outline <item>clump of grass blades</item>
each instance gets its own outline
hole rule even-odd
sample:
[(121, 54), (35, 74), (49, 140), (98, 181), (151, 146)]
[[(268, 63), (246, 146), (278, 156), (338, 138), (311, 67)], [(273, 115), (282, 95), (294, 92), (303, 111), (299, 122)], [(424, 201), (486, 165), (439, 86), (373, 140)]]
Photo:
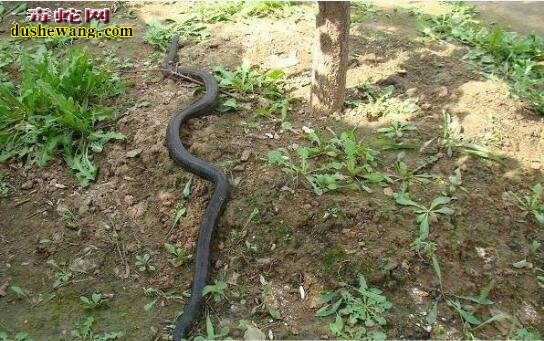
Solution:
[(100, 152), (105, 144), (112, 139), (119, 140), (125, 138), (122, 134), (115, 132), (107, 132), (97, 128), (99, 122), (113, 118), (116, 112), (103, 104), (105, 99), (121, 94), (125, 85), (111, 73), (95, 66), (92, 59), (84, 50), (75, 49), (70, 51), (62, 62), (49, 52), (44, 52), (34, 56), (21, 55), (21, 78), (19, 84), (0, 83), (0, 163), (13, 158), (30, 160), (41, 167), (46, 166), (56, 156), (61, 156), (83, 186), (88, 185), (97, 176), (97, 168), (91, 160), (93, 152)]
[(544, 40), (540, 37), (533, 34), (526, 37), (521, 37), (513, 32), (507, 32), (498, 27), (490, 30), (479, 23), (475, 18), (477, 11), (471, 6), (467, 6), (460, 3), (452, 4), (446, 13), (438, 16), (431, 16), (419, 15), (420, 21), (419, 25), (422, 33), (433, 38), (452, 41), (458, 41), (473, 48), (464, 58), (470, 61), (476, 61), (485, 73), (501, 75), (510, 83), (512, 94), (532, 106), (539, 114), (544, 114), (544, 65), (540, 62), (544, 57)]
[(165, 52), (169, 49), (172, 37), (174, 34), (178, 34), (180, 40), (184, 41), (193, 40), (200, 41), (208, 37), (209, 33), (204, 25), (199, 22), (195, 15), (194, 16), (184, 21), (178, 23), (170, 21), (165, 24), (154, 22), (149, 24), (144, 35), (145, 42), (152, 45), (161, 52)]
[(301, 16), (302, 12), (289, 1), (251, 1), (245, 2), (240, 1), (236, 2), (215, 2), (198, 5), (196, 9), (199, 15), (201, 21), (208, 23), (214, 23), (228, 21), (233, 21), (239, 19), (245, 19), (255, 17), (271, 17), (280, 18), (293, 17), (293, 15)]

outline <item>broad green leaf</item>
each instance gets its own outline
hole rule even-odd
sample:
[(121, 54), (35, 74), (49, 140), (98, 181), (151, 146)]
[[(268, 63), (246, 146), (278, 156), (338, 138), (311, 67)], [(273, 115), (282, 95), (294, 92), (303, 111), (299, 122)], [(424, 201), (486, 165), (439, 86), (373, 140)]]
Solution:
[(432, 202), (430, 206), (430, 210), (432, 210), (438, 206), (444, 205), (449, 203), (452, 199), (451, 197), (439, 196), (440, 197), (436, 197)]
[(327, 305), (319, 309), (315, 314), (316, 317), (323, 317), (331, 315), (335, 313), (338, 309), (344, 300), (340, 299), (338, 301), (331, 305)]
[(339, 314), (336, 314), (336, 317), (335, 322), (329, 324), (329, 327), (331, 331), (334, 335), (341, 335), (344, 326), (342, 318)]
[(431, 325), (435, 323), (437, 319), (438, 311), (438, 302), (434, 301), (433, 305), (426, 318), (426, 321), (428, 325)]

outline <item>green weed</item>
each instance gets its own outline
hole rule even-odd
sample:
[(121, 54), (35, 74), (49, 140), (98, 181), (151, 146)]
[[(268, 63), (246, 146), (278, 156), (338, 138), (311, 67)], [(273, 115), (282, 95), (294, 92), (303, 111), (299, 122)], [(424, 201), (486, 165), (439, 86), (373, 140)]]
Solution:
[(229, 2), (207, 3), (198, 5), (195, 9), (199, 14), (201, 20), (207, 23), (213, 23), (229, 21), (233, 20), (233, 17), (243, 9), (244, 3), (242, 2), (233, 1)]
[(426, 184), (432, 181), (430, 180), (436, 177), (428, 174), (416, 174), (411, 170), (408, 167), (402, 160), (397, 160), (395, 164), (395, 168), (397, 175), (390, 176), (400, 182), (400, 192), (408, 192), (411, 185), (417, 182)]
[(275, 68), (263, 73), (255, 67), (251, 66), (249, 62), (245, 61), (241, 65), (232, 71), (220, 66), (214, 69), (214, 73), (219, 82), (220, 87), (231, 89), (242, 94), (258, 94), (270, 99), (279, 99), (285, 92), (283, 79), (285, 78), (285, 73), (281, 70)]
[(437, 221), (439, 216), (451, 216), (455, 211), (447, 205), (451, 202), (452, 198), (451, 197), (439, 196), (433, 199), (428, 208), (410, 199), (408, 193), (402, 192), (396, 195), (395, 199), (398, 205), (411, 207), (414, 211), (417, 217), (416, 220), (419, 225), (419, 234), (418, 241), (424, 241), (428, 238), (430, 231), (430, 223)]
[(318, 303), (323, 306), (316, 312), (315, 316), (320, 317), (326, 317), (332, 315), (336, 315), (335, 321), (329, 325), (331, 332), (336, 336), (340, 338), (351, 339), (385, 339), (386, 335), (378, 327), (386, 325), (385, 313), (393, 306), (382, 293), (380, 289), (374, 288), (370, 288), (367, 284), (363, 276), (359, 275), (357, 288), (347, 286), (322, 295)]
[(544, 200), (542, 195), (543, 189), (540, 184), (536, 184), (532, 189), (529, 195), (520, 195), (510, 192), (510, 193), (517, 201), (518, 207), (526, 213), (532, 215), (534, 219), (539, 225), (544, 226)]
[(7, 172), (4, 172), (0, 173), (0, 198), (4, 198), (9, 196), (10, 190), (10, 188), (8, 184), (5, 180), (9, 177), (9, 173)]
[(81, 340), (103, 341), (120, 339), (125, 333), (119, 332), (107, 332), (103, 334), (95, 334), (93, 331), (95, 324), (96, 320), (92, 317), (88, 317), (74, 328), (71, 332), (71, 336), (77, 340)]
[[(375, 170), (378, 162), (378, 152), (362, 144), (356, 137), (353, 131), (343, 132), (339, 135), (333, 132), (334, 137), (327, 141), (323, 141), (314, 131), (309, 131), (306, 136), (312, 143), (312, 147), (297, 146), (295, 150), (299, 161), (293, 161), (286, 149), (282, 148), (268, 152), (266, 160), (268, 164), (280, 167), (285, 172), (292, 175), (296, 180), (300, 175), (305, 179), (316, 194), (321, 195), (327, 192), (344, 188), (349, 189), (362, 189), (369, 192), (372, 190), (364, 184), (380, 184), (392, 181), (387, 176)], [(311, 162), (314, 158), (328, 161), (320, 165), (315, 162)]]
[[(236, 91), (242, 94), (260, 95), (260, 105), (256, 111), (257, 115), (270, 118), (279, 118), (282, 122), (286, 121), (288, 113), (290, 109), (291, 99), (285, 98), (287, 91), (285, 84), (285, 73), (279, 69), (273, 69), (263, 72), (257, 68), (252, 66), (245, 60), (242, 65), (232, 70), (219, 66), (214, 69), (215, 76), (218, 80), (220, 87)], [(237, 102), (233, 99), (228, 99), (219, 106), (219, 112), (237, 111), (241, 108)]]
[(212, 296), (215, 302), (218, 303), (225, 297), (225, 291), (227, 288), (227, 283), (222, 281), (217, 281), (216, 279), (215, 284), (205, 286), (203, 290), (202, 296), (204, 296), (208, 295)]
[(184, 249), (168, 243), (164, 243), (164, 246), (166, 253), (172, 257), (174, 261), (179, 262), (185, 262), (188, 258), (187, 252)]
[(436, 249), (437, 247), (435, 242), (429, 241), (424, 241), (420, 239), (422, 238), (417, 238), (412, 244), (413, 249), (417, 252), (423, 252), (428, 259), (431, 263), (440, 283), (440, 286), (442, 286), (442, 273), (438, 259), (436, 255)]
[(527, 37), (521, 37), (515, 33), (505, 31), (501, 28), (496, 27), (490, 30), (479, 23), (475, 18), (477, 12), (473, 6), (467, 6), (461, 3), (451, 4), (447, 12), (438, 16), (419, 15), (418, 27), (423, 34), (432, 38), (460, 42), (472, 48), (463, 58), (476, 64), (484, 72), (490, 75), (497, 74), (504, 78), (510, 85), (513, 96), (526, 102), (538, 112), (544, 115), (544, 67), (540, 62), (544, 55), (544, 39), (533, 34)]
[(200, 23), (196, 16), (194, 16), (184, 21), (178, 23), (170, 21), (165, 24), (155, 22), (149, 24), (144, 35), (144, 41), (149, 44), (153, 45), (157, 50), (164, 53), (169, 50), (173, 34), (179, 35), (179, 39), (184, 43), (188, 41), (200, 41), (209, 37), (209, 33), (206, 28), (206, 26)]
[(257, 1), (253, 2), (251, 1), (246, 3), (240, 12), (241, 17), (272, 17), (279, 18), (292, 17), (297, 14), (296, 8), (291, 2), (287, 1)]
[(47, 260), (47, 264), (58, 271), (54, 273), (55, 282), (54, 280), (53, 287), (54, 289), (58, 288), (67, 284), (73, 276), (72, 272), (68, 271), (66, 268), (66, 263), (62, 261), (59, 265), (54, 259)]
[(115, 79), (112, 73), (95, 66), (94, 62), (84, 50), (75, 49), (70, 51), (65, 59), (61, 61), (48, 52), (32, 57), (24, 54), (21, 59), (22, 76), (19, 84), (15, 86), (6, 83), (0, 84), (0, 162), (13, 158), (26, 158), (41, 167), (47, 166), (51, 159), (57, 156), (62, 157), (82, 186), (86, 186), (96, 178), (98, 170), (91, 159), (93, 153), (102, 151), (105, 144), (112, 140), (121, 140), (125, 138), (121, 133), (103, 131), (97, 127), (99, 123), (114, 117), (115, 113), (111, 108), (104, 105), (106, 99), (120, 94), (123, 90), (123, 83)]
[(174, 216), (172, 220), (172, 227), (175, 227), (186, 214), (187, 212), (187, 210), (184, 204), (184, 203), (181, 202), (177, 204), (176, 209)]
[(407, 133), (411, 131), (415, 131), (418, 129), (413, 125), (405, 122), (395, 121), (390, 124), (390, 126), (378, 129), (377, 131), (382, 134), (387, 138), (397, 140), (403, 137)]
[(366, 98), (364, 101), (349, 101), (346, 103), (349, 107), (354, 108), (354, 113), (357, 115), (366, 115), (371, 120), (376, 120), (383, 116), (396, 115), (408, 115), (417, 113), (420, 109), (415, 100), (411, 98), (402, 98), (394, 95), (395, 90), (394, 86), (389, 86), (384, 88), (364, 87), (364, 86), (360, 88)]
[[(458, 300), (451, 299), (447, 299), (447, 303), (450, 308), (457, 313), (463, 322), (465, 330), (465, 332), (472, 333), (473, 331), (493, 322), (506, 318), (501, 314), (493, 315), (489, 317), (483, 321), (478, 317), (474, 311), (465, 308), (465, 306)], [(480, 308), (481, 304), (477, 304), (478, 308)]]
[(366, 2), (360, 1), (355, 1), (351, 3), (351, 15), (350, 17), (352, 25), (362, 23), (367, 16), (373, 16), (384, 12), (377, 8), (374, 4)]
[(224, 327), (220, 329), (222, 330), (217, 331), (213, 324), (211, 319), (209, 315), (207, 315), (206, 318), (206, 334), (205, 336), (199, 335), (194, 337), (194, 341), (220, 340), (232, 340), (232, 338), (228, 337), (229, 329), (228, 327)]
[(333, 274), (334, 272), (340, 268), (338, 264), (345, 260), (347, 256), (345, 251), (339, 248), (330, 248), (325, 255), (322, 262), (324, 271), (329, 274)]
[(26, 290), (21, 287), (17, 286), (10, 286), (11, 291), (13, 291), (16, 295), (18, 299), (28, 298), (30, 297)]
[(534, 341), (543, 339), (540, 335), (539, 331), (533, 328), (516, 328), (512, 333), (511, 337), (509, 337), (509, 339), (514, 340), (523, 340), (525, 341), (536, 340)]
[(4, 331), (0, 331), (0, 341), (30, 341), (35, 340), (29, 337), (28, 333), (24, 332), (17, 332), (12, 336), (9, 335), (12, 334)]
[(232, 2), (227, 2), (209, 3), (198, 5), (195, 9), (199, 15), (200, 20), (207, 23), (214, 23), (244, 19), (255, 17), (292, 18), (294, 17), (299, 18), (304, 14), (298, 8), (288, 1), (277, 2), (279, 1), (250, 1), (246, 2), (236, 1)]
[(445, 151), (447, 156), (451, 158), (455, 150), (469, 155), (475, 157), (491, 160), (502, 164), (504, 160), (501, 156), (493, 153), (484, 147), (476, 144), (464, 142), (461, 132), (461, 126), (457, 117), (450, 114), (444, 111), (443, 113), (442, 128), (442, 132), (441, 144)]
[(14, 63), (20, 56), (22, 49), (20, 44), (16, 41), (1, 40), (0, 43), (0, 83), (7, 82), (8, 78), (4, 73), (8, 67)]
[(93, 293), (89, 296), (80, 296), (80, 300), (83, 307), (85, 309), (89, 310), (94, 309), (98, 307), (104, 303), (103, 299), (102, 294), (98, 293)]
[(62, 210), (61, 220), (65, 223), (68, 228), (75, 230), (80, 230), (81, 228), (81, 224), (79, 219), (76, 214), (73, 213), (70, 209), (66, 208)]
[(152, 262), (151, 256), (147, 253), (146, 253), (142, 255), (136, 255), (136, 260), (135, 265), (138, 267), (139, 271), (152, 272), (156, 270), (156, 269)]

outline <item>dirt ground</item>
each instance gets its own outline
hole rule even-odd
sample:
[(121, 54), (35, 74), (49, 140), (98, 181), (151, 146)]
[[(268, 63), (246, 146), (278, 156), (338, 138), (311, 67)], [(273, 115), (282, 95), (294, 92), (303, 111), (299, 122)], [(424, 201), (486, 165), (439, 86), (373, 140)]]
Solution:
[[(309, 127), (327, 136), (326, 126), (337, 132), (354, 129), (365, 142), (377, 138), (377, 130), (394, 120), (389, 115), (374, 121), (350, 111), (331, 118), (313, 116), (308, 109), (313, 24), (311, 4), (299, 4), (307, 14), (301, 19), (253, 18), (247, 21), (209, 24), (210, 38), (181, 48), (179, 62), (208, 70), (220, 65), (233, 68), (246, 60), (267, 70), (275, 59), (296, 55), (298, 64), (285, 69), (297, 103), (288, 115), (295, 132), (283, 131), (278, 122), (255, 115), (256, 104), (250, 101), (242, 112), (214, 115), (191, 122), (181, 136), (194, 154), (225, 169), (235, 189), (213, 239), (213, 279), (228, 283), (227, 297), (218, 303), (208, 298), (205, 309), (217, 325), (230, 327), (230, 337), (239, 338), (244, 334), (236, 328), (240, 320), (251, 321), (273, 339), (332, 339), (327, 320), (315, 317), (319, 295), (363, 273), (371, 284), (382, 289), (393, 305), (387, 315), (386, 336), (394, 339), (465, 338), (462, 320), (441, 300), (439, 286), (430, 262), (410, 248), (418, 230), (410, 211), (395, 204), (387, 188), (373, 187), (372, 192), (341, 190), (318, 196), (301, 182), (295, 188), (289, 175), (267, 164), (264, 158), (270, 150), (305, 143), (301, 127)], [(131, 57), (135, 68), (121, 74), (135, 85), (126, 93), (126, 101), (136, 104), (115, 123), (114, 128), (128, 136), (125, 142), (109, 144), (96, 158), (101, 171), (96, 182), (82, 189), (60, 161), (44, 169), (16, 160), (0, 165), (0, 171), (9, 171), (10, 196), (0, 200), (0, 329), (12, 333), (24, 331), (37, 340), (69, 340), (72, 329), (88, 315), (96, 319), (95, 332), (122, 331), (126, 340), (168, 339), (171, 324), (189, 292), (192, 275), (191, 259), (180, 264), (170, 261), (162, 246), (166, 241), (193, 253), (199, 223), (213, 187), (174, 165), (165, 146), (165, 129), (173, 112), (192, 103), (195, 85), (164, 78), (152, 58), (153, 47), (143, 42), (145, 23), (190, 11), (188, 4), (162, 3), (128, 3), (112, 15), (112, 23), (135, 26), (135, 37), (91, 46), (96, 55), (113, 46), (120, 58)], [(508, 158), (504, 165), (467, 156), (443, 157), (426, 170), (438, 178), (431, 183), (412, 185), (412, 198), (427, 203), (447, 186), (448, 178), (458, 166), (462, 172), (462, 188), (455, 193), (453, 217), (431, 225), (431, 239), (437, 243), (437, 255), (442, 268), (443, 290), (459, 296), (475, 295), (493, 279), (496, 284), (489, 297), (495, 304), (485, 308), (484, 315), (500, 312), (544, 333), (544, 290), (537, 284), (535, 268), (544, 268), (544, 251), (528, 252), (531, 241), (544, 241), (544, 230), (514, 205), (506, 192), (527, 193), (536, 183), (544, 183), (544, 119), (512, 98), (504, 81), (486, 79), (461, 60), (467, 49), (459, 45), (421, 40), (411, 15), (384, 5), (382, 12), (369, 15), (351, 29), (348, 101), (358, 98), (356, 87), (365, 83), (394, 86), (396, 95), (414, 100), (421, 110), (404, 118), (418, 128), (412, 139), (420, 145), (441, 135), (442, 111), (458, 116), (466, 139), (483, 145)], [(497, 321), (473, 332), (480, 338), (505, 338), (512, 322)], [(192, 177), (193, 188), (186, 202), (187, 214), (178, 226), (171, 227), (183, 185)], [(432, 148), (406, 151), (405, 163), (414, 168), (438, 151)], [(102, 306), (89, 312), (80, 305), (80, 296), (100, 292), (107, 298)], [(58, 269), (46, 263), (51, 259), (73, 275), (69, 283), (55, 290), (52, 286)], [(135, 255), (149, 253), (156, 269), (152, 274), (137, 270)], [(394, 172), (393, 163), (398, 151), (382, 151), (382, 172)], [(437, 322), (428, 327), (425, 318), (434, 300), (440, 301)], [(277, 320), (259, 307), (264, 300), (282, 314)], [(8, 39), (9, 19), (1, 24), (0, 39)], [(29, 295), (20, 299), (9, 287), (22, 287)], [(324, 219), (324, 214), (334, 207), (339, 213), (335, 219)], [(162, 293), (152, 297), (145, 295), (144, 288), (156, 288)], [(525, 259), (533, 265), (516, 269), (512, 264)], [(125, 14), (131, 9), (138, 15), (134, 21)], [(269, 283), (270, 290), (264, 293), (262, 279)], [(68, 209), (75, 215), (69, 219), (62, 214)], [(203, 321), (197, 329), (204, 332)], [(306, 293), (302, 300), (300, 286)]]

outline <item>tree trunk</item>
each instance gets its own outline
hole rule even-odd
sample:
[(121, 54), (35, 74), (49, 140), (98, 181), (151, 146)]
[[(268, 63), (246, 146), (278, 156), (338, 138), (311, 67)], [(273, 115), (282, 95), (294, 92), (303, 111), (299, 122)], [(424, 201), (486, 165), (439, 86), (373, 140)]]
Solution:
[(350, 2), (334, 1), (318, 1), (318, 13), (316, 19), (316, 36), (314, 44), (311, 96), (311, 106), (313, 112), (322, 115), (329, 115), (342, 109), (345, 96), (346, 75), (348, 63), (348, 43), (350, 20)]

